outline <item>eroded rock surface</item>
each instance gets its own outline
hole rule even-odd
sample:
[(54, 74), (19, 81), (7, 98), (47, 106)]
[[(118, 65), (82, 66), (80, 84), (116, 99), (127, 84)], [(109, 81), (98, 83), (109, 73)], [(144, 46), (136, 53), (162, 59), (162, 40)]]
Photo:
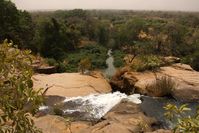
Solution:
[(91, 94), (100, 93), (107, 93), (112, 91), (111, 87), (107, 81), (99, 74), (94, 75), (92, 76), (86, 75), (82, 75), (78, 73), (61, 73), (59, 74), (49, 74), (51, 75), (39, 74), (35, 75), (32, 77), (34, 86), (35, 89), (44, 88), (43, 91), (44, 94), (48, 96), (51, 95), (55, 96), (72, 97), (79, 96), (83, 96)]
[[(144, 72), (134, 72), (130, 71), (126, 72), (121, 75), (120, 74), (120, 78), (114, 78), (111, 82), (112, 86), (114, 86), (119, 87), (116, 89), (119, 89), (124, 92), (127, 90), (139, 92), (139, 93), (149, 95), (149, 92), (147, 91), (147, 87), (155, 83), (157, 79), (161, 77), (166, 76), (172, 79), (172, 80), (175, 84), (175, 86), (171, 93), (175, 98), (184, 101), (199, 101), (199, 72), (195, 71), (188, 65), (178, 63), (170, 66), (162, 67), (157, 71), (155, 72), (148, 71)], [(151, 95), (154, 96), (163, 96), (160, 94), (155, 94), (155, 93)], [(119, 77), (118, 74), (117, 77)]]

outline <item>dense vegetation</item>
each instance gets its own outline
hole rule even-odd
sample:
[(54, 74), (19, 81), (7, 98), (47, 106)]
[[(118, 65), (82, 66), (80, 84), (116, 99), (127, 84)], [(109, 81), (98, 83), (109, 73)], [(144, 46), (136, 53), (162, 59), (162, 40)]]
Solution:
[[(110, 48), (116, 51), (115, 58), (115, 64), (118, 68), (123, 65), (122, 59), (126, 53), (136, 56), (148, 55), (167, 56), (176, 56), (182, 58), (182, 63), (188, 63), (195, 68), (194, 69), (199, 70), (198, 66), (199, 44), (199, 13), (170, 12), (120, 11), (115, 11), (109, 10), (105, 11), (97, 10), (83, 10), (79, 9), (62, 11), (34, 12), (29, 13), (25, 11), (20, 11), (16, 9), (15, 5), (8, 1), (1, 0), (0, 9), (2, 13), (0, 17), (0, 40), (4, 40), (6, 38), (12, 40), (18, 44), (19, 48), (30, 48), (35, 54), (38, 53), (42, 56), (51, 60), (53, 59), (60, 68), (61, 71), (76, 71), (78, 68), (78, 63), (81, 59), (86, 58), (84, 54), (88, 52), (88, 48), (90, 46), (88, 55), (92, 62), (93, 68), (106, 68), (105, 59), (105, 55), (104, 48), (106, 52)], [(89, 52), (92, 51), (101, 51), (99, 52)]]

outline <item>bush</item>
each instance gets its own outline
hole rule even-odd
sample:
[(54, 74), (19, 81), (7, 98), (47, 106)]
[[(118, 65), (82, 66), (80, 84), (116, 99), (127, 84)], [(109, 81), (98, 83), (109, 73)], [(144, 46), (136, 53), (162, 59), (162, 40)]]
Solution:
[(56, 60), (52, 58), (48, 58), (50, 59), (46, 59), (48, 64), (51, 66), (57, 66), (58, 64)]
[(168, 118), (171, 122), (175, 123), (175, 122), (177, 118), (177, 124), (174, 124), (175, 126), (173, 130), (174, 130), (174, 133), (198, 133), (199, 129), (199, 107), (197, 110), (195, 115), (193, 116), (186, 116), (184, 115), (186, 111), (191, 111), (191, 109), (187, 107), (188, 105), (186, 104), (182, 105), (179, 107), (178, 107), (175, 105), (171, 104), (167, 104), (164, 108), (167, 112), (165, 114), (166, 118)]
[(10, 44), (9, 45), (6, 41), (2, 44), (0, 44), (0, 132), (7, 133), (7, 132), (11, 133), (24, 133), (29, 132), (33, 133), (40, 132), (34, 125), (34, 123), (32, 119), (31, 119), (33, 114), (34, 115), (38, 109), (38, 108), (42, 101), (42, 97), (40, 95), (40, 91), (34, 91), (33, 88), (33, 83), (31, 79), (33, 72), (30, 66), (31, 64), (31, 60), (30, 51), (21, 51), (15, 47), (11, 47), (14, 45)]
[(194, 54), (187, 56), (186, 56), (182, 59), (182, 63), (189, 64), (194, 70), (199, 71), (199, 52), (195, 52)]
[(153, 96), (157, 96), (159, 97), (163, 96), (170, 95), (173, 89), (175, 88), (175, 84), (170, 77), (164, 76), (163, 75), (160, 79), (156, 79), (156, 80), (153, 84), (146, 87), (146, 89), (149, 95)]
[(198, 52), (194, 53), (194, 54), (191, 61), (191, 66), (194, 70), (199, 71), (199, 52)]
[(91, 62), (89, 58), (83, 58), (85, 59), (81, 59), (78, 65), (79, 65), (79, 70), (80, 70), (82, 74), (86, 71), (84, 70), (89, 70), (91, 67)]
[(162, 60), (160, 59), (161, 58), (155, 55), (143, 55), (145, 56), (140, 56), (134, 59), (133, 64), (131, 66), (133, 70), (138, 71), (153, 70), (154, 70), (162, 66), (163, 64)]
[(114, 61), (114, 66), (118, 68), (119, 67), (123, 67), (124, 66), (124, 62), (123, 59), (125, 55), (125, 53), (119, 50), (115, 50), (113, 53)]

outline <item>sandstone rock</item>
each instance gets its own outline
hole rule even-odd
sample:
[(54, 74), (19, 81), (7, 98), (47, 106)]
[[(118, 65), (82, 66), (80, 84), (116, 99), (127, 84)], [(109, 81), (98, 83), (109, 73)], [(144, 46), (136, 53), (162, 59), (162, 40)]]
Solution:
[[(195, 71), (188, 65), (178, 63), (170, 66), (162, 67), (158, 71), (154, 73), (149, 71), (143, 72), (125, 72), (118, 81), (113, 79), (114, 80), (110, 82), (117, 86), (117, 82), (121, 83), (120, 84), (119, 88), (120, 90), (125, 89), (133, 91), (135, 90), (137, 92), (143, 94), (155, 96), (163, 96), (162, 94), (156, 93), (150, 94), (147, 89), (147, 87), (156, 83), (157, 79), (160, 79), (165, 76), (171, 78), (175, 85), (175, 86), (171, 93), (175, 98), (184, 101), (199, 101), (199, 72)], [(125, 88), (124, 87), (127, 81), (128, 86), (129, 84), (128, 88)], [(121, 85), (124, 88), (120, 88)]]
[(67, 120), (64, 118), (57, 116), (51, 115), (47, 115), (42, 117), (36, 118), (34, 118), (34, 120), (36, 127), (40, 129), (44, 133), (77, 133), (81, 130), (90, 126), (90, 123), (88, 122), (71, 122), (68, 120)]
[[(162, 67), (160, 73), (167, 75), (173, 78), (176, 84), (176, 86), (172, 93), (174, 97), (180, 100), (187, 101), (199, 101), (199, 72), (195, 71), (191, 69), (187, 69), (187, 65), (186, 67), (182, 65), (181, 66), (176, 68), (175, 66), (167, 67)], [(178, 65), (180, 65), (179, 63)]]
[(40, 88), (44, 88), (42, 92), (46, 94), (44, 95), (50, 96), (50, 95), (67, 97), (82, 96), (88, 95), (92, 93), (107, 93), (112, 91), (111, 87), (107, 81), (101, 76), (96, 74), (95, 76), (83, 75), (82, 75), (78, 73), (62, 73), (60, 74), (50, 74), (52, 75), (39, 74), (35, 75), (32, 77), (34, 86), (32, 87), (36, 89), (36, 90)]
[(151, 132), (145, 132), (148, 133), (172, 133), (172, 131), (170, 130), (161, 129)]

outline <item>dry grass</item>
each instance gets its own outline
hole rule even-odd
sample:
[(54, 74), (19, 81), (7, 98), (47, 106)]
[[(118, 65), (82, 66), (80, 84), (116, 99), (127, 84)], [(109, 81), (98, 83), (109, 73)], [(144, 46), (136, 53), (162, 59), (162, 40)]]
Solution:
[(170, 77), (166, 76), (162, 76), (162, 77), (158, 79), (158, 77), (154, 83), (148, 86), (147, 87), (146, 89), (149, 95), (154, 96), (160, 97), (163, 96), (170, 95), (172, 91), (175, 87), (175, 83)]

